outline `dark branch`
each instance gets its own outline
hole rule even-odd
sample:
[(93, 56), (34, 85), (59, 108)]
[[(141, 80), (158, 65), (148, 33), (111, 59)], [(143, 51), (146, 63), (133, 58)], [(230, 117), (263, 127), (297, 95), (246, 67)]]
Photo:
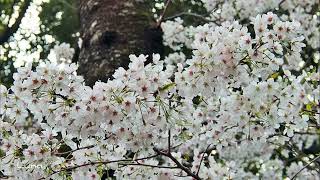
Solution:
[(280, 6), (287, 0), (283, 0), (279, 3), (279, 7)]
[[(200, 171), (201, 165), (204, 159), (205, 155), (208, 151), (211, 145), (212, 144), (208, 145), (204, 152), (203, 152), (199, 165), (199, 167), (196, 174), (198, 175)], [(211, 151), (210, 150), (210, 152), (211, 152)]]
[(317, 161), (315, 160), (318, 160), (320, 157), (320, 155), (316, 157), (308, 163), (295, 174), (294, 175), (291, 179), (292, 180), (296, 179), (296, 178), (298, 175), (300, 173), (309, 166), (313, 163)]
[(85, 149), (90, 149), (94, 147), (93, 145), (89, 145), (91, 146), (87, 146), (79, 148), (72, 150), (64, 152), (59, 153), (61, 152), (55, 153), (53, 154), (55, 155), (61, 155), (70, 154), (76, 151), (82, 150)]
[(115, 163), (128, 162), (132, 162), (137, 161), (135, 162), (142, 160), (150, 159), (158, 156), (158, 154), (157, 154), (155, 155), (154, 155), (146, 157), (135, 159), (122, 159), (110, 161), (95, 161), (86, 163), (79, 165), (77, 165), (69, 167), (63, 168), (57, 171), (55, 171), (52, 173), (47, 177), (43, 177), (38, 179), (38, 180), (47, 179), (51, 176), (58, 173), (65, 171), (68, 171), (76, 169), (82, 167), (88, 166), (92, 166), (100, 164), (108, 164)]
[(168, 152), (171, 153), (171, 131), (169, 128), (168, 135)]
[(123, 163), (125, 164), (121, 164), (119, 165), (128, 166), (142, 166), (154, 168), (170, 169), (180, 169), (179, 167), (173, 166), (166, 166), (152, 165), (148, 164), (136, 163)]
[(165, 156), (172, 160), (177, 166), (179, 168), (185, 172), (187, 173), (187, 175), (192, 177), (197, 180), (201, 180), (201, 179), (198, 175), (194, 173), (188, 168), (181, 164), (177, 159), (173, 157), (171, 153), (169, 153), (163, 152), (156, 148), (154, 148), (154, 151), (161, 155)]
[(169, 5), (171, 2), (171, 0), (167, 0), (166, 4), (162, 13), (160, 16), (160, 17), (157, 23), (157, 26), (158, 28), (163, 20), (165, 14)]
[(212, 22), (217, 25), (220, 26), (221, 26), (221, 23), (220, 23), (216, 20), (207, 19), (205, 15), (195, 14), (197, 13), (186, 12), (183, 12), (176, 14), (172, 16), (166, 18), (163, 20), (169, 20), (182, 16), (189, 16), (193, 17), (198, 18), (203, 21), (206, 22)]

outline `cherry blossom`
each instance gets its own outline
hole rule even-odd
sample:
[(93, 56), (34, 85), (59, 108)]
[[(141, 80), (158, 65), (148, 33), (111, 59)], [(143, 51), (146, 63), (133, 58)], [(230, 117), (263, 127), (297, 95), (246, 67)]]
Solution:
[[(306, 45), (304, 40), (305, 34), (300, 28), (301, 23), (294, 21), (286, 21), (274, 13), (254, 15), (249, 24), (234, 21), (224, 22), (219, 26), (210, 24), (190, 29), (189, 34), (193, 38), (185, 39), (183, 34), (172, 41), (168, 36), (184, 30), (181, 19), (162, 24), (163, 29), (170, 28), (165, 34), (167, 44), (177, 50), (181, 47), (175, 43), (193, 42), (188, 45), (193, 50), (190, 59), (180, 51), (170, 55), (163, 60), (158, 54), (154, 54), (152, 63), (146, 64), (147, 55), (129, 55), (130, 63), (128, 69), (118, 68), (111, 79), (106, 82), (97, 81), (93, 87), (86, 86), (83, 78), (76, 73), (77, 68), (75, 64), (47, 62), (42, 63), (33, 70), (30, 64), (18, 69), (14, 76), (15, 83), (10, 87), (0, 86), (0, 146), (1, 157), (0, 171), (5, 177), (15, 179), (99, 179), (106, 174), (121, 179), (258, 179), (305, 177), (312, 179), (319, 179), (315, 161), (319, 156), (307, 153), (300, 159), (288, 163), (284, 157), (296, 157), (303, 147), (302, 141), (308, 146), (318, 137), (319, 118), (317, 110), (319, 103), (318, 85), (319, 72), (314, 71), (295, 73), (300, 69), (301, 55)], [(240, 8), (243, 2), (231, 3), (222, 4), (222, 9), (229, 9), (235, 5)], [(214, 8), (216, 1), (203, 1), (207, 9)], [(241, 16), (251, 16), (254, 12), (240, 12)], [(221, 14), (225, 18), (234, 11), (230, 10)], [(274, 1), (270, 6), (277, 5)]]

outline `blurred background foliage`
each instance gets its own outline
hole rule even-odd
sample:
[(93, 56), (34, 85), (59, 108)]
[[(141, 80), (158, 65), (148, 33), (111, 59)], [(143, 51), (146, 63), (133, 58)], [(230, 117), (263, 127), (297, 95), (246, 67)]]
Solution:
[[(79, 21), (77, 9), (77, 0), (0, 0), (0, 83), (8, 86), (13, 83), (12, 75), (16, 70), (16, 68), (23, 65), (27, 62), (33, 62), (35, 67), (39, 60), (45, 59), (53, 46), (62, 42), (69, 43), (72, 47), (76, 48), (79, 34)], [(18, 29), (13, 29), (15, 22), (18, 26)], [(19, 16), (24, 17), (19, 23)], [(23, 11), (23, 6), (27, 6), (25, 11)], [(6, 41), (1, 41), (2, 38)], [(11, 28), (14, 31), (10, 31)]]
[(76, 42), (77, 38), (76, 38), (75, 34), (79, 29), (79, 21), (77, 8), (76, 4), (76, 0), (52, 0), (48, 3), (44, 3), (42, 7), (42, 11), (40, 14), (40, 18), (42, 21), (43, 28), (42, 28), (44, 33), (47, 34), (52, 34), (55, 38), (57, 40), (61, 42), (65, 42), (72, 43)]

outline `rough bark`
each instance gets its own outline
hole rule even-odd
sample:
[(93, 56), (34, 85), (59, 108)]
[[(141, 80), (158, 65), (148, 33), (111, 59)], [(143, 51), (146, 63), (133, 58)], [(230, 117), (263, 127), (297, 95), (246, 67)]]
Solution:
[(162, 39), (161, 30), (150, 23), (150, 17), (144, 13), (149, 9), (143, 9), (143, 4), (133, 0), (80, 0), (80, 17), (82, 45), (79, 56), (79, 68), (78, 73), (84, 76), (87, 84), (91, 86), (98, 80), (105, 81), (112, 76), (113, 72), (119, 67), (127, 67), (129, 61), (128, 54), (152, 54), (152, 52), (162, 53)]

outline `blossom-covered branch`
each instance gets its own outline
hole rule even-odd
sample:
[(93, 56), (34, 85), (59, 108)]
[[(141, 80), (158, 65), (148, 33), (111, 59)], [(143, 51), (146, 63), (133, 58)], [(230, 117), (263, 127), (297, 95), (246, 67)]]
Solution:
[[(13, 77), (15, 81), (13, 86), (7, 87), (0, 85), (0, 126), (1, 152), (0, 171), (8, 177), (27, 179), (42, 179), (48, 177), (55, 179), (67, 178), (78, 179), (99, 179), (105, 174), (110, 174), (118, 179), (175, 179), (181, 177), (199, 179), (227, 178), (240, 179), (267, 179), (271, 177), (278, 179), (290, 177), (299, 172), (297, 176), (316, 178), (317, 171), (311, 166), (303, 167), (304, 160), (286, 161), (303, 147), (309, 147), (319, 135), (317, 127), (319, 120), (317, 112), (319, 101), (319, 72), (312, 70), (296, 74), (305, 45), (303, 32), (299, 22), (282, 20), (275, 14), (271, 12), (252, 17), (250, 25), (243, 25), (236, 21), (226, 22), (219, 26), (204, 25), (201, 31), (195, 33), (191, 46), (193, 50), (190, 58), (181, 58), (181, 53), (174, 54), (163, 61), (158, 53), (152, 56), (152, 63), (146, 64), (147, 55), (129, 55), (130, 63), (128, 69), (118, 68), (113, 75), (113, 79), (106, 82), (97, 81), (93, 87), (86, 86), (83, 77), (76, 75), (77, 66), (73, 64), (40, 63), (34, 70), (30, 64), (18, 69)], [(289, 142), (299, 149), (291, 152), (285, 147)], [(164, 29), (170, 23), (165, 23), (161, 25)], [(305, 154), (304, 158), (314, 156)]]

